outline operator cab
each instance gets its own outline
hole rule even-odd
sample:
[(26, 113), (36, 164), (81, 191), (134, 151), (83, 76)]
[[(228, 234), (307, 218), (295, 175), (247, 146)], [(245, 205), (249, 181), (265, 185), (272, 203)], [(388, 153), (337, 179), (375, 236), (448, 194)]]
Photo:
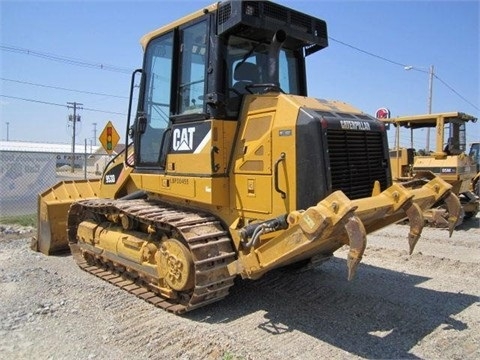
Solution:
[[(248, 39), (234, 35), (229, 35), (226, 40), (226, 50), (224, 54), (225, 71), (226, 105), (225, 118), (237, 119), (244, 94), (262, 93), (270, 91), (280, 91), (285, 93), (306, 96), (306, 87), (303, 68), (304, 57), (293, 50), (284, 48), (278, 50), (278, 63), (272, 66), (278, 66), (278, 75), (273, 74), (274, 78), (269, 73), (273, 71), (269, 67), (271, 60), (271, 48), (279, 44), (278, 40), (272, 39), (257, 41)], [(280, 36), (284, 36), (284, 32), (280, 32)]]
[(444, 137), (447, 137), (443, 151), (448, 155), (458, 155), (466, 152), (466, 122), (462, 119), (449, 119), (447, 123), (447, 120), (444, 125)]
[[(135, 146), (135, 167), (143, 170), (164, 171), (167, 154), (174, 152), (194, 152), (193, 145), (202, 132), (177, 131), (175, 125), (189, 123), (201, 124), (211, 119), (234, 121), (238, 119), (244, 95), (252, 93), (259, 94), (271, 91), (307, 96), (305, 68), (305, 57), (327, 46), (326, 22), (273, 3), (254, 1), (227, 1), (217, 3), (147, 35), (141, 40), (145, 50), (143, 69), (136, 72), (142, 74), (137, 112), (134, 125), (130, 128), (130, 109), (127, 128)], [(132, 94), (134, 85), (132, 77)]]

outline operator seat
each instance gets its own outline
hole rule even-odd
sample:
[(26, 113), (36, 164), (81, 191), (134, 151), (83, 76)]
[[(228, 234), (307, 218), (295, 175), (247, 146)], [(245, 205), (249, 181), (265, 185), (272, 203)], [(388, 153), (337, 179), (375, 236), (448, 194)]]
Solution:
[(246, 86), (253, 84), (259, 83), (260, 75), (258, 67), (253, 63), (248, 62), (240, 63), (235, 67), (233, 77), (235, 82), (232, 87), (229, 91), (229, 98), (227, 107), (227, 111), (237, 112), (240, 106), (244, 94), (249, 94), (255, 92), (252, 90), (247, 90)]
[(245, 94), (250, 92), (246, 88), (247, 85), (259, 83), (260, 79), (259, 69), (255, 64), (248, 62), (244, 62), (239, 64), (235, 67), (234, 74), (234, 80), (236, 81), (232, 88), (240, 94)]

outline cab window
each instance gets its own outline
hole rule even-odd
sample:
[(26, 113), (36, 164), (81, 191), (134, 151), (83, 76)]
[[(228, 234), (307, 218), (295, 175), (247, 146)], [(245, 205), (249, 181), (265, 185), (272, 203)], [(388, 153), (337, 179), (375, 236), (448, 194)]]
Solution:
[(207, 22), (203, 21), (194, 25), (181, 29), (180, 60), (178, 96), (178, 115), (204, 112), (205, 76), (206, 72), (207, 44)]
[[(226, 50), (226, 54), (227, 74), (226, 78), (227, 98), (227, 113), (228, 117), (237, 117), (243, 95), (251, 93), (260, 93), (268, 87), (255, 87), (250, 85), (259, 84), (267, 84), (270, 82), (268, 78), (268, 57), (270, 44), (255, 41), (231, 35), (228, 39)], [(299, 76), (300, 70), (301, 56), (297, 54), (291, 49), (281, 48), (279, 58), (279, 82), (282, 91), (289, 94), (302, 95), (302, 80)]]
[(146, 52), (145, 69), (145, 92), (143, 104), (143, 123), (141, 133), (139, 137), (139, 150), (138, 159), (141, 164), (155, 164), (159, 163), (160, 149), (163, 135), (169, 123), (170, 105), (172, 64), (173, 50), (173, 33), (169, 33), (158, 38), (152, 41), (149, 45)]

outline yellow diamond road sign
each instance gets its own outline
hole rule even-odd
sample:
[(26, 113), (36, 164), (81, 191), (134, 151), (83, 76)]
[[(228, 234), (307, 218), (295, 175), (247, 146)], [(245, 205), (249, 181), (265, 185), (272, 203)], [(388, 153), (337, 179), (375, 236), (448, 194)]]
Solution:
[(108, 121), (108, 122), (101, 134), (100, 133), (99, 139), (102, 145), (105, 150), (109, 155), (112, 154), (112, 153), (120, 138), (111, 121)]

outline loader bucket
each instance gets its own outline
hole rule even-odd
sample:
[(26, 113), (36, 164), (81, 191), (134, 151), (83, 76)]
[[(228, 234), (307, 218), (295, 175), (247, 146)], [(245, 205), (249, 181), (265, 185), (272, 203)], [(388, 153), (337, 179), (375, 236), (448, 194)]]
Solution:
[(31, 246), (32, 250), (41, 252), (46, 255), (69, 251), (67, 232), (67, 217), (69, 209), (72, 203), (78, 200), (84, 199), (97, 198), (100, 185), (100, 180), (71, 180), (69, 181), (63, 181), (58, 183), (38, 196), (38, 213), (37, 236), (32, 239)]

